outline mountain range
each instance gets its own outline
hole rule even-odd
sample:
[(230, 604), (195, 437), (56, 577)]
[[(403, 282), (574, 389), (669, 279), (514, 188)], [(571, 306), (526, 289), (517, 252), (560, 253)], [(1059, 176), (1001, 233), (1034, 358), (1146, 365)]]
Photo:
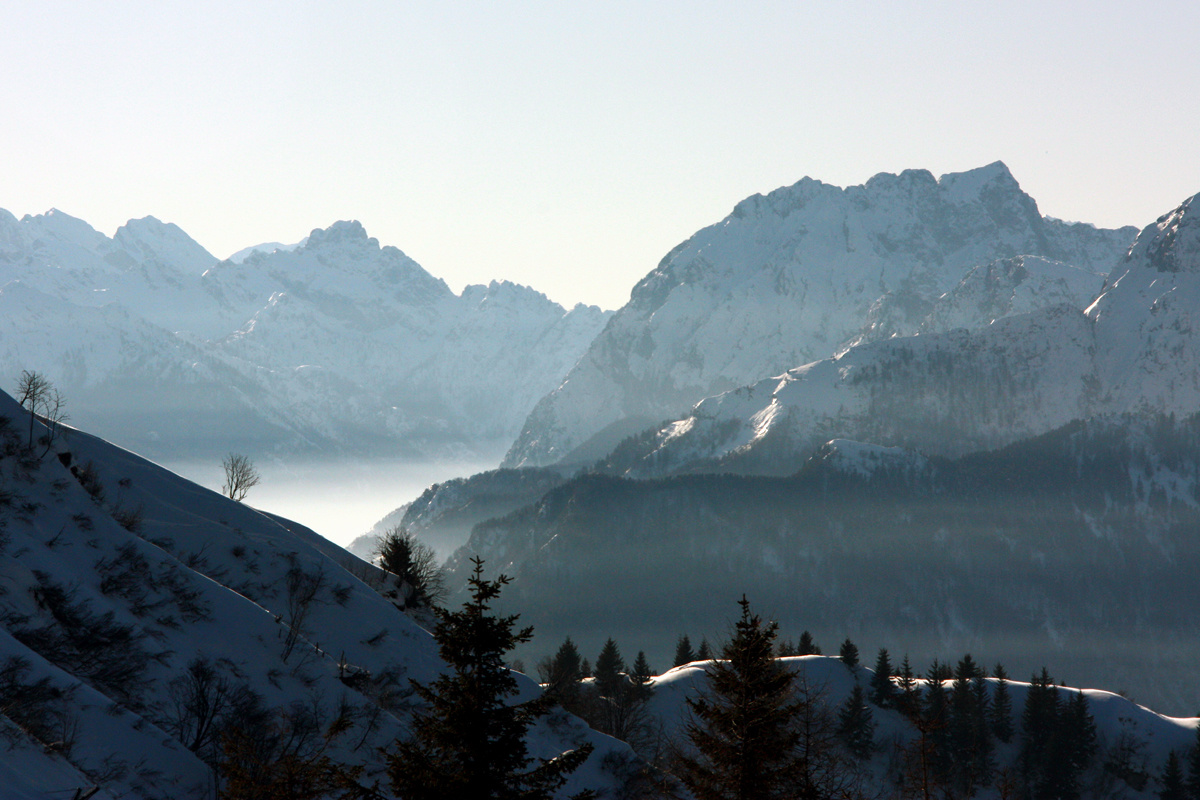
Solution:
[(600, 309), (581, 305), (567, 311), (533, 289), (504, 282), (470, 286), (458, 295), (393, 246), (381, 246), (356, 222), (340, 222), (311, 234), (301, 245), (240, 252), (238, 260), (219, 261), (177, 227), (150, 217), (129, 222), (110, 238), (60, 211), (20, 219), (0, 210), (0, 373), (14, 381), (24, 368), (46, 375), (69, 400), (73, 419), (102, 435), (158, 459), (211, 458), (232, 450), (279, 455), (430, 457), (464, 452), (485, 455), (503, 449), (539, 397), (556, 386), (609, 316)]
[(878, 175), (863, 185), (843, 189), (810, 179), (740, 202), (729, 216), (678, 245), (632, 290), (630, 302), (619, 310), (558, 388), (538, 401), (502, 465), (590, 464), (627, 436), (666, 419), (677, 419), (699, 400), (841, 352), (853, 343), (909, 334), (941, 326), (985, 324), (1006, 313), (1018, 313), (1058, 302), (1090, 302), (1101, 281), (1125, 253), (1136, 229), (1105, 230), (1044, 217), (1001, 162), (936, 179), (924, 169)]

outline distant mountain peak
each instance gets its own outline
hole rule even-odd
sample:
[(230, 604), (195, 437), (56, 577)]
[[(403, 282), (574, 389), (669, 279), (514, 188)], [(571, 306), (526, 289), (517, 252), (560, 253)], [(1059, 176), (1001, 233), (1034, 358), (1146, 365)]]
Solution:
[(1131, 250), (1129, 258), (1133, 258), (1140, 249), (1141, 239), (1151, 234), (1144, 245), (1144, 252), (1148, 263), (1158, 271), (1174, 273), (1185, 270), (1190, 271), (1200, 268), (1200, 219), (1192, 206), (1200, 206), (1200, 195), (1195, 195), (1170, 212), (1159, 218), (1153, 226), (1148, 227)]
[(305, 246), (306, 248), (345, 243), (360, 244), (377, 249), (379, 245), (378, 240), (368, 236), (367, 232), (360, 222), (356, 220), (349, 221), (339, 221), (325, 229), (316, 228), (312, 231)]

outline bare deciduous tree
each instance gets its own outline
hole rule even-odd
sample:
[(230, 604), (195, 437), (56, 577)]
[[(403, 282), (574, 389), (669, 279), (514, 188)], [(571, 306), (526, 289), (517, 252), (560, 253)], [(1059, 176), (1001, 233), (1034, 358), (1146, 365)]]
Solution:
[(17, 393), (20, 404), (30, 412), (30, 423), (28, 445), (31, 449), (34, 443), (34, 425), (36, 418), (41, 417), (47, 428), (47, 433), (44, 439), (48, 450), (56, 435), (60, 423), (68, 418), (64, 410), (65, 400), (59, 392), (44, 375), (28, 370), (24, 370), (18, 383)]
[(222, 493), (234, 500), (239, 502), (243, 500), (250, 489), (260, 482), (261, 477), (249, 458), (243, 454), (230, 453), (222, 462), (225, 477), (225, 481), (222, 487)]

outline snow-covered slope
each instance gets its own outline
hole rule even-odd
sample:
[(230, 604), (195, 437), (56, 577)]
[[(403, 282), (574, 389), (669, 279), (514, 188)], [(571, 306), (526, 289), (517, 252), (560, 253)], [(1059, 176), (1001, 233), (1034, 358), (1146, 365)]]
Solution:
[[(51, 444), (28, 449), (28, 418), (12, 399), (0, 392), (0, 795), (7, 799), (65, 796), (99, 786), (98, 798), (212, 798), (220, 732), (240, 729), (256, 738), (265, 758), (307, 757), (323, 747), (325, 729), (341, 714), (351, 725), (323, 751), (336, 761), (366, 766), (366, 779), (378, 778), (383, 764), (378, 750), (406, 733), (405, 720), (415, 701), (408, 679), (428, 681), (442, 669), (432, 637), (370, 587), (377, 571), (307, 529), (231, 501), (92, 436), (70, 428)], [(613, 787), (601, 765), (604, 755), (624, 748), (563, 716), (556, 727), (540, 726), (530, 736), (531, 751), (548, 758), (587, 740), (597, 744), (597, 754), (569, 787)], [(533, 683), (522, 677), (522, 697), (537, 692)]]
[[(1161, 785), (1158, 781), (1172, 750), (1180, 757), (1196, 744), (1197, 718), (1166, 717), (1108, 690), (1061, 686), (1057, 690), (1061, 703), (1082, 692), (1095, 727), (1096, 749), (1079, 778), (1080, 796), (1091, 798), (1158, 798)], [(904, 770), (919, 756), (921, 733), (899, 710), (870, 703), (874, 747), (871, 756), (861, 762), (844, 753), (841, 767), (859, 780), (864, 796), (897, 796), (897, 784), (905, 782)], [(815, 707), (810, 719), (824, 735), (835, 740), (838, 714), (856, 685), (868, 693), (875, 672), (861, 665), (851, 670), (836, 657), (806, 656), (782, 659), (807, 689), (806, 697)], [(668, 735), (680, 734), (686, 715), (686, 700), (698, 698), (707, 691), (707, 671), (711, 662), (698, 661), (669, 670), (651, 681), (653, 693), (647, 709)], [(1026, 680), (1005, 680), (1005, 690), (1011, 703), (1013, 739), (1006, 743), (991, 739), (992, 776), (971, 795), (987, 799), (1011, 796), (1020, 776), (1021, 715), (1031, 686)], [(988, 701), (995, 698), (998, 682), (990, 677), (983, 683)], [(928, 681), (918, 678), (917, 691), (928, 692)], [(953, 681), (945, 681), (942, 689), (949, 696), (953, 690)]]
[[(1200, 410), (1200, 339), (1194, 314), (1200, 302), (1200, 226), (1194, 197), (1141, 232), (1126, 258), (1110, 274), (1107, 290), (1085, 312), (1069, 304), (1003, 318), (981, 328), (890, 339), (847, 349), (838, 357), (810, 363), (786, 373), (700, 402), (687, 417), (620, 447), (610, 462), (614, 468), (644, 475), (684, 470), (727, 468), (781, 474), (793, 471), (817, 443), (839, 437), (920, 448), (926, 452), (952, 455), (1000, 446), (1096, 414), (1146, 411), (1184, 415)], [(982, 322), (978, 309), (994, 308), (985, 291), (974, 290), (978, 272), (941, 300), (927, 319), (929, 328), (948, 328), (964, 316)], [(1061, 268), (1057, 285), (1065, 287), (1071, 275)]]
[(382, 247), (356, 222), (339, 222), (291, 248), (253, 249), (240, 260), (219, 262), (175, 226), (148, 217), (122, 226), (112, 239), (59, 211), (19, 220), (0, 210), (0, 298), (8, 312), (0, 320), (0, 382), (11, 386), (23, 368), (44, 373), (67, 396), (75, 420), (137, 450), (161, 458), (206, 458), (230, 450), (373, 454), (496, 453), (511, 439), (538, 398), (558, 384), (608, 317), (599, 308), (582, 306), (567, 311), (530, 288), (504, 283), (469, 287), (459, 296), (394, 247)]
[[(955, 288), (970, 270), (998, 259), (1027, 255), (1056, 260), (1091, 273), (1106, 274), (1125, 251), (1135, 232), (1132, 228), (1112, 231), (1045, 218), (1000, 162), (979, 169), (938, 179), (922, 170), (877, 175), (864, 185), (842, 189), (809, 179), (739, 203), (730, 216), (679, 245), (633, 289), (630, 302), (617, 313), (560, 387), (538, 403), (506, 458), (506, 466), (594, 460), (627, 434), (681, 413), (699, 399), (832, 354), (861, 333), (873, 305), (889, 294), (910, 297), (912, 320), (894, 310), (882, 336), (917, 328), (936, 298)], [(1030, 291), (993, 306), (1018, 311), (1055, 302), (1057, 297)], [(1060, 276), (1064, 292), (1076, 301), (1079, 281)], [(1049, 268), (1036, 270), (1053, 282)]]

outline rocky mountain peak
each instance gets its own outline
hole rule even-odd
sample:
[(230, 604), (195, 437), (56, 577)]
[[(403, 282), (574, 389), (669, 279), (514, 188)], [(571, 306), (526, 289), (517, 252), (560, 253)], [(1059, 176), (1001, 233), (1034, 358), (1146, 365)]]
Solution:
[(379, 246), (378, 240), (368, 236), (366, 230), (358, 220), (339, 221), (325, 229), (316, 228), (310, 233), (305, 248), (319, 248), (332, 245), (356, 245), (378, 250)]
[(1200, 213), (1193, 207), (1200, 207), (1200, 195), (1194, 195), (1171, 212), (1160, 217), (1154, 225), (1147, 227), (1130, 251), (1127, 261), (1135, 260), (1139, 256), (1143, 256), (1148, 264), (1159, 272), (1177, 273), (1182, 270), (1193, 271), (1200, 269)]

